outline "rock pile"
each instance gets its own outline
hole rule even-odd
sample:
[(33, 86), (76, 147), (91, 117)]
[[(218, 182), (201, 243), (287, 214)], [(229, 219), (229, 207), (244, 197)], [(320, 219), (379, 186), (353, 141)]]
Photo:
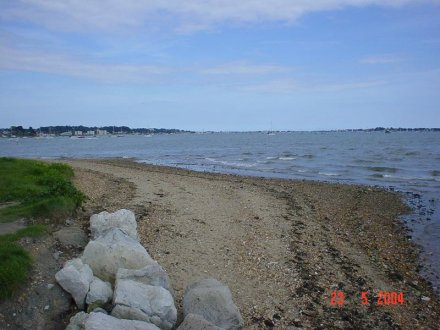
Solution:
[[(76, 304), (81, 311), (71, 318), (67, 330), (99, 330), (128, 329), (139, 330), (172, 329), (176, 326), (177, 312), (174, 302), (173, 293), (167, 273), (148, 253), (138, 240), (137, 225), (133, 212), (124, 209), (113, 213), (103, 212), (93, 215), (90, 220), (92, 238), (85, 247), (83, 255), (79, 258), (68, 261), (55, 277), (60, 286), (71, 294)], [(184, 322), (177, 328), (181, 330), (196, 329), (241, 329), (243, 321), (237, 308), (233, 302), (231, 293), (227, 287), (214, 279), (207, 279), (196, 282), (187, 288), (184, 298)]]

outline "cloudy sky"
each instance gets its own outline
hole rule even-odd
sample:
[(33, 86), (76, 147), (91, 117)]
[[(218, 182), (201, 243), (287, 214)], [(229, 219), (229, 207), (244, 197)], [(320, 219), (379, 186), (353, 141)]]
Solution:
[(440, 0), (216, 0), (0, 0), (0, 127), (19, 125), (35, 127), (49, 125), (127, 125), (133, 127), (161, 127), (200, 130), (256, 130), (261, 129), (306, 130), (386, 126), (403, 127), (440, 127)]

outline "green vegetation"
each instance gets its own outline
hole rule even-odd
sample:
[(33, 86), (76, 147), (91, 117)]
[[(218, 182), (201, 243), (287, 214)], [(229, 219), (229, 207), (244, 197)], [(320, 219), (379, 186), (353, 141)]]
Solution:
[[(7, 158), (0, 158), (0, 223), (13, 221), (20, 218), (26, 218), (34, 220), (45, 218), (52, 220), (68, 216), (83, 203), (85, 196), (73, 186), (70, 180), (73, 176), (73, 170), (66, 164), (49, 164), (42, 162), (30, 160)], [(46, 226), (39, 224), (34, 224), (11, 234), (0, 235), (0, 299), (11, 297), (13, 293), (28, 277), (32, 264), (32, 259), (30, 255), (18, 242), (22, 237), (37, 237), (43, 235), (46, 231)]]
[(45, 233), (46, 229), (45, 225), (33, 225), (20, 230), (15, 233), (0, 236), (0, 299), (11, 297), (14, 291), (27, 279), (32, 263), (31, 255), (20, 245), (15, 242), (24, 237), (37, 237)]
[(83, 201), (85, 196), (73, 186), (70, 180), (73, 175), (73, 170), (68, 165), (62, 164), (47, 164), (39, 161), (9, 158), (0, 158), (0, 201), (3, 205), (0, 209), (0, 222), (9, 222), (17, 219), (21, 217), (34, 218), (60, 218), (70, 215)]

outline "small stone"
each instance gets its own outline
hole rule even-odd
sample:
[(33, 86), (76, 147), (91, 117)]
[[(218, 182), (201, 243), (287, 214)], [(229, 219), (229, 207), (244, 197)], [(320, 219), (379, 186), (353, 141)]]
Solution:
[(50, 306), (48, 305), (47, 304), (44, 308), (44, 310), (49, 310)]
[(423, 301), (427, 301), (427, 302), (431, 300), (432, 299), (426, 296), (422, 296), (421, 299)]
[(52, 289), (54, 286), (54, 284), (50, 283), (48, 285), (47, 283), (47, 288), (50, 289)]

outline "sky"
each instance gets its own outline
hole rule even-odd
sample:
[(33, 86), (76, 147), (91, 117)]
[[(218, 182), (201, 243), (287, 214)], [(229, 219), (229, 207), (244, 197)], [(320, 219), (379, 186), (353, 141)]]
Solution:
[(440, 0), (219, 0), (87, 0), (0, 0), (0, 127), (64, 125), (152, 127), (223, 131), (276, 130), (313, 130), (382, 127), (440, 127)]

